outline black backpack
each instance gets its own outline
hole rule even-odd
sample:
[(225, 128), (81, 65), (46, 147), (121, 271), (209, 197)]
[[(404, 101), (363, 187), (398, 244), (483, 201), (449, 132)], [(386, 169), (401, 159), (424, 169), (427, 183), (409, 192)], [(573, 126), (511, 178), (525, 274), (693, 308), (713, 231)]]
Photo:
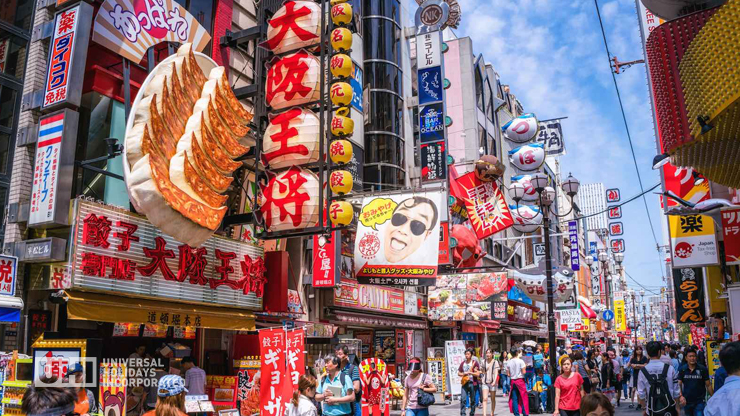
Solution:
[(659, 416), (675, 414), (675, 402), (668, 384), (667, 375), (669, 368), (669, 364), (664, 364), (663, 370), (660, 376), (649, 374), (644, 366), (641, 370), (642, 374), (644, 375), (650, 386), (647, 398), (647, 414), (650, 416)]

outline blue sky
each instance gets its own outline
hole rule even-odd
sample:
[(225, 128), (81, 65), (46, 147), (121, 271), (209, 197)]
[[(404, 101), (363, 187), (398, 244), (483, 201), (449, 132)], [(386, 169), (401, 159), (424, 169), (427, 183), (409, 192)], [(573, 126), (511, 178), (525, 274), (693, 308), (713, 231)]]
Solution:
[[(527, 112), (534, 112), (539, 119), (567, 116), (563, 126), (567, 155), (561, 158), (563, 174), (571, 172), (583, 183), (603, 182), (607, 188), (620, 187), (623, 200), (640, 193), (636, 173), (607, 60), (594, 2), (589, 0), (458, 0), (462, 10), (462, 23), (454, 32), (459, 37), (471, 36), (476, 56), (481, 53), (500, 75), (502, 82), (511, 86), (511, 90), (519, 99)], [(651, 169), (652, 159), (656, 152), (653, 123), (644, 65), (635, 65), (617, 77), (643, 182), (646, 189), (660, 182), (658, 172)], [(644, 202), (640, 199), (623, 206), (623, 221), (625, 229), (625, 268), (630, 275), (651, 289), (663, 284), (661, 266), (646, 214)], [(600, 0), (599, 4), (611, 53), (624, 62), (643, 58), (635, 0)], [(647, 200), (658, 242), (663, 245), (661, 222), (665, 220), (660, 210), (658, 196), (650, 193)], [(628, 279), (630, 287), (637, 286)]]

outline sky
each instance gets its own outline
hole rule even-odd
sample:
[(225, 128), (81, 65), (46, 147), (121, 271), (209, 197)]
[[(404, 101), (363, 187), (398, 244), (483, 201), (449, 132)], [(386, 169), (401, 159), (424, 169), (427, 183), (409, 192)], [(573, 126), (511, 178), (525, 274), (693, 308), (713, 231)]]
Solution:
[[(567, 116), (562, 125), (567, 154), (560, 159), (563, 177), (570, 172), (583, 183), (603, 182), (606, 188), (620, 188), (623, 201), (641, 192), (605, 49), (594, 2), (590, 0), (458, 0), (462, 11), (460, 28), (453, 30), (457, 37), (472, 37), (474, 53), (483, 55), (499, 74), (503, 84), (508, 84), (527, 112), (534, 112), (539, 120)], [(645, 66), (639, 63), (616, 75), (644, 187), (648, 189), (660, 181), (658, 172), (651, 169), (652, 160), (656, 153), (655, 136)], [(623, 206), (624, 239), (626, 248), (624, 264), (627, 272), (636, 280), (653, 290), (664, 284), (662, 278), (664, 271), (648, 221), (645, 204), (641, 198)], [(624, 62), (643, 58), (635, 0), (600, 0), (599, 5), (611, 54)], [(663, 245), (661, 222), (666, 221), (660, 209), (658, 196), (651, 192), (645, 196), (658, 242)], [(629, 277), (628, 286), (639, 288)], [(409, 8), (415, 10), (414, 1)]]

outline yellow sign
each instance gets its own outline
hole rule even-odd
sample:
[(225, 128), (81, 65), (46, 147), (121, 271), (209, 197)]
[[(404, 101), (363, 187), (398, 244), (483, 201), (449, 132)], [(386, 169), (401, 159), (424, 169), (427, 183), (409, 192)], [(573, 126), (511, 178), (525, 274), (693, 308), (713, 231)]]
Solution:
[(625, 304), (624, 300), (614, 300), (615, 318), (615, 325), (616, 331), (621, 332), (626, 331), (626, 321), (625, 308)]
[(720, 367), (719, 356), (719, 352), (723, 345), (721, 342), (708, 340), (707, 342), (706, 340), (707, 360), (708, 368), (710, 376), (714, 376), (716, 370)]
[(711, 217), (704, 215), (686, 215), (684, 216), (669, 216), (669, 223), (671, 242), (671, 251), (673, 266), (675, 268), (680, 268), (697, 267), (709, 265), (714, 265), (718, 263), (718, 253), (715, 232), (715, 226)]

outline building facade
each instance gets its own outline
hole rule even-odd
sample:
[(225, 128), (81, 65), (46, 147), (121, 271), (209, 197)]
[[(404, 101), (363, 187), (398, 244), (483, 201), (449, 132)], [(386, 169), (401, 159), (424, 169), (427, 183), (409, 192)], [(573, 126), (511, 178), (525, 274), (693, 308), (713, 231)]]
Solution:
[(599, 214), (586, 218), (587, 229), (591, 231), (606, 230), (608, 221), (606, 210), (607, 206), (605, 188), (603, 183), (593, 183), (589, 184), (581, 184), (577, 198), (577, 203), (581, 209), (583, 215)]

